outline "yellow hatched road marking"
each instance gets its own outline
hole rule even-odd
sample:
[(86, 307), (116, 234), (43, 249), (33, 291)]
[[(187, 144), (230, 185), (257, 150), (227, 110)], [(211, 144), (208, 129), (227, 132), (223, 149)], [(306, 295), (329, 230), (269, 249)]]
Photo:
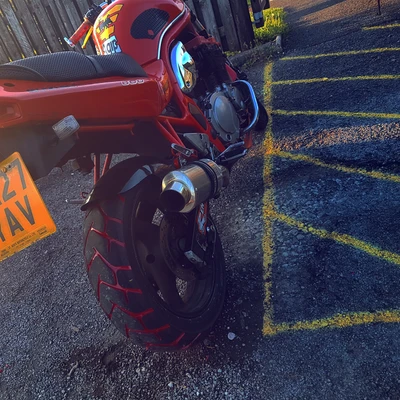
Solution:
[(400, 266), (400, 255), (380, 248), (372, 244), (363, 241), (346, 234), (339, 233), (334, 231), (330, 232), (324, 229), (314, 227), (301, 221), (299, 221), (287, 215), (273, 211), (271, 211), (270, 214), (265, 216), (267, 218), (273, 219), (286, 224), (304, 232), (312, 234), (322, 239), (329, 239), (341, 244), (349, 246), (362, 251), (372, 256), (394, 264)]
[(270, 116), (264, 142), (265, 153), (264, 160), (264, 189), (265, 187), (263, 201), (264, 228), (262, 245), (263, 249), (264, 285), (264, 327), (273, 325), (273, 307), (271, 295), (272, 289), (272, 268), (274, 248), (273, 237), (273, 219), (266, 216), (274, 211), (274, 192), (272, 175), (273, 167), (273, 143), (272, 120), (271, 112), (272, 110), (272, 75), (273, 63), (268, 63), (264, 71), (265, 87), (265, 94), (264, 101), (267, 111)]
[(288, 152), (281, 151), (277, 151), (273, 154), (278, 157), (290, 159), (294, 161), (304, 162), (316, 165), (322, 167), (336, 170), (342, 172), (362, 175), (371, 178), (389, 181), (397, 183), (400, 183), (400, 175), (389, 174), (377, 171), (368, 171), (364, 169), (360, 168), (353, 168), (338, 164), (327, 163), (317, 158), (316, 158), (301, 154), (295, 154)]
[(376, 113), (356, 112), (334, 111), (305, 110), (274, 110), (271, 112), (275, 115), (294, 116), (302, 115), (317, 116), (331, 116), (346, 117), (367, 118), (390, 119), (400, 119), (400, 114), (396, 113)]
[(294, 56), (284, 57), (279, 60), (286, 61), (294, 60), (311, 59), (315, 59), (327, 57), (336, 57), (345, 56), (358, 55), (378, 53), (389, 52), (396, 52), (400, 51), (400, 48), (392, 47), (386, 48), (380, 48), (361, 50), (330, 53), (325, 53), (313, 55)]
[[(277, 213), (275, 209), (273, 179), (273, 157), (278, 156), (311, 163), (324, 167), (333, 168), (343, 172), (356, 172), (374, 178), (398, 182), (398, 176), (376, 172), (371, 172), (360, 169), (353, 169), (345, 166), (328, 164), (315, 158), (278, 151), (274, 150), (274, 143), (271, 117), (268, 125), (264, 144), (265, 148), (264, 167), (264, 179), (265, 191), (263, 201), (264, 232), (263, 239), (263, 258), (265, 289), (263, 334), (267, 336), (287, 332), (333, 328), (343, 328), (374, 323), (400, 323), (400, 310), (387, 310), (372, 312), (352, 312), (335, 315), (327, 318), (289, 323), (274, 324), (273, 319), (272, 286), (272, 268), (274, 252), (273, 231), (273, 225), (276, 220), (285, 223), (298, 229), (315, 235), (324, 239), (330, 239), (342, 244), (347, 245), (394, 264), (400, 265), (400, 255), (379, 248), (373, 245), (347, 235), (328, 231), (310, 226), (283, 214)], [(272, 115), (272, 73), (273, 63), (267, 65), (264, 72), (265, 80), (265, 104), (268, 112)], [(366, 113), (357, 113), (358, 116)]]
[(400, 27), (400, 23), (397, 23), (393, 24), (377, 26), (365, 27), (362, 29), (366, 31), (370, 30), (374, 30), (389, 29), (398, 28)]
[(362, 76), (346, 77), (330, 78), (326, 77), (318, 78), (303, 79), (293, 80), (286, 80), (276, 81), (271, 84), (275, 85), (286, 85), (299, 84), (322, 83), (336, 82), (349, 81), (376, 80), (400, 80), (400, 75), (378, 75), (376, 76)]
[(263, 334), (266, 336), (271, 336), (279, 333), (290, 332), (290, 331), (315, 330), (327, 328), (345, 328), (360, 325), (365, 325), (375, 323), (400, 323), (400, 310), (382, 310), (384, 311), (368, 312), (354, 312), (339, 314), (326, 318), (307, 321), (300, 321), (292, 323), (284, 323), (280, 324), (264, 325)]

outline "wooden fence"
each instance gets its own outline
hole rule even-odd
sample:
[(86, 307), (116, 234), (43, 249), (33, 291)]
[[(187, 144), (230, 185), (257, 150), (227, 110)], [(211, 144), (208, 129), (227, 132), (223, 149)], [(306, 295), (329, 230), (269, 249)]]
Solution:
[(202, 23), (206, 27), (208, 32), (214, 36), (222, 45), (225, 51), (239, 51), (246, 50), (254, 46), (254, 33), (248, 7), (247, 0), (186, 0), (186, 2)]
[[(64, 41), (63, 37), (70, 37), (75, 30), (82, 22), (83, 16), (88, 9), (91, 2), (90, 0), (0, 0), (0, 63), (4, 63), (10, 61), (39, 54), (68, 50), (69, 46)], [(85, 53), (94, 55), (95, 51), (93, 45), (88, 45)], [(77, 45), (77, 51), (81, 51)]]
[[(77, 27), (81, 24), (83, 17), (93, 0), (0, 0), (0, 63), (5, 63), (14, 60), (35, 55), (66, 50), (71, 50), (64, 41), (64, 37), (70, 37)], [(226, 51), (244, 50), (253, 46), (254, 42), (254, 35), (246, 0), (186, 0), (188, 4), (208, 30), (221, 43)], [(96, 54), (93, 44), (89, 44), (84, 52), (88, 54)], [(77, 51), (83, 52), (78, 45)], [(101, 2), (94, 0), (95, 3)]]

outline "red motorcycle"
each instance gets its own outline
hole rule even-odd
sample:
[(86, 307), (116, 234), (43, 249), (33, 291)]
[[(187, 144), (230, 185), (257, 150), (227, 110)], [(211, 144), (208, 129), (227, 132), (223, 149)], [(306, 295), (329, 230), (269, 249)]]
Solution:
[[(32, 181), (73, 159), (81, 171), (94, 171), (94, 187), (81, 208), (86, 214), (84, 225), (84, 256), (89, 280), (105, 313), (121, 332), (146, 348), (175, 350), (186, 349), (209, 332), (221, 312), (225, 294), (224, 256), (216, 226), (210, 215), (209, 202), (228, 186), (231, 166), (244, 156), (252, 144), (251, 131), (265, 129), (268, 120), (267, 113), (258, 100), (244, 73), (233, 67), (214, 38), (210, 37), (191, 10), (181, 0), (116, 0), (110, 4), (104, 3), (89, 10), (82, 25), (68, 41), (72, 47), (91, 33), (99, 56), (88, 56), (72, 51), (31, 57), (0, 66), (0, 160), (7, 158), (0, 166), (0, 260), (54, 232), (55, 227)], [(132, 153), (131, 157), (110, 168), (113, 154)], [(101, 171), (101, 154), (106, 155)]]

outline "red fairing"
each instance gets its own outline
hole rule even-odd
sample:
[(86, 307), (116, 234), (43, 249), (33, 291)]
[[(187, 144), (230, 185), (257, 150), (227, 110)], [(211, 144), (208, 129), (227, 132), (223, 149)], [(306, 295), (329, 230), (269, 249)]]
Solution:
[(67, 115), (73, 115), (81, 124), (94, 123), (98, 124), (102, 122), (109, 124), (131, 121), (136, 118), (142, 118), (157, 117), (162, 111), (165, 106), (164, 93), (160, 83), (150, 78), (134, 78), (130, 79), (124, 78), (109, 78), (107, 79), (61, 83), (50, 83), (23, 81), (15, 81), (13, 87), (9, 88), (5, 85), (8, 81), (0, 81), (0, 104), (16, 105), (19, 109), (17, 118), (4, 121), (4, 119), (0, 117), (0, 127), (3, 128), (14, 125), (19, 125), (30, 122), (46, 122), (53, 123), (63, 118)]
[[(217, 43), (212, 37), (206, 38), (198, 34), (192, 25), (190, 11), (182, 0), (117, 0), (104, 9), (95, 22), (93, 38), (99, 53), (104, 55), (108, 54), (123, 53), (128, 54), (144, 68), (148, 77), (109, 77), (84, 81), (66, 82), (37, 82), (14, 80), (11, 85), (9, 80), (0, 81), (0, 129), (19, 125), (30, 126), (34, 124), (51, 125), (72, 114), (80, 124), (78, 147), (83, 146), (86, 152), (91, 153), (91, 134), (95, 133), (97, 142), (114, 144), (118, 133), (140, 135), (147, 135), (146, 131), (135, 129), (141, 122), (152, 123), (158, 130), (161, 141), (165, 139), (170, 143), (183, 145), (179, 133), (194, 132), (207, 134), (211, 142), (221, 153), (226, 147), (217, 136), (213, 135), (211, 127), (195, 100), (182, 92), (171, 65), (170, 52), (174, 43), (182, 37), (189, 38), (187, 48), (194, 51), (198, 46)], [(170, 102), (175, 102), (180, 112), (168, 115), (165, 111)], [(195, 117), (203, 114), (203, 120)]]
[(117, 0), (102, 11), (94, 26), (94, 39), (99, 52), (102, 54), (110, 54), (120, 52), (126, 53), (131, 56), (142, 65), (144, 65), (159, 58), (160, 49), (163, 44), (163, 40), (172, 23), (184, 18), (185, 16), (190, 18), (190, 14), (181, 0)]

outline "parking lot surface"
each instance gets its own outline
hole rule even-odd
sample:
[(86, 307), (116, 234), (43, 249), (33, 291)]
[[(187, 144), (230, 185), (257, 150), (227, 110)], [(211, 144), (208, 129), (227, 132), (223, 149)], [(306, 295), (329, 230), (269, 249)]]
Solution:
[[(285, 6), (292, 29), (284, 43), (285, 53), (279, 60), (257, 63), (248, 74), (272, 116), (268, 131), (256, 133), (254, 149), (234, 169), (231, 186), (212, 207), (224, 246), (228, 270), (228, 297), (224, 311), (209, 339), (183, 353), (150, 353), (137, 348), (116, 331), (98, 306), (87, 281), (82, 260), (82, 216), (78, 206), (68, 203), (81, 191), (90, 191), (91, 176), (82, 177), (68, 166), (39, 181), (38, 186), (58, 226), (56, 234), (0, 264), (1, 287), (0, 292), (0, 399), (322, 399), (398, 399), (400, 390), (400, 196), (400, 25), (400, 13), (395, 1), (383, 1), (382, 16), (376, 16), (375, 1), (313, 1), (273, 0), (272, 6)], [(234, 341), (228, 339), (228, 333), (235, 333)]]

